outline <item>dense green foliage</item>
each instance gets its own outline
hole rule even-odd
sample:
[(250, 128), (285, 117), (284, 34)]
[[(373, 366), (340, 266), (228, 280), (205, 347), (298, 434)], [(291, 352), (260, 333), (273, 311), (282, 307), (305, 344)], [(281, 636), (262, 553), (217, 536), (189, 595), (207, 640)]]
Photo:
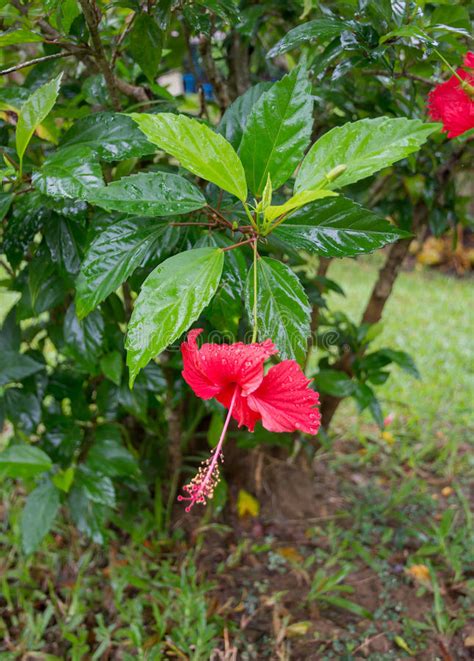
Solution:
[[(16, 296), (0, 332), (1, 416), (12, 424), (7, 447), (0, 455), (2, 476), (24, 479), (29, 492), (21, 523), (23, 551), (34, 552), (64, 503), (78, 529), (100, 543), (107, 537), (106, 525), (121, 501), (132, 502), (127, 515), (131, 517), (152, 500), (170, 516), (170, 505), (182, 472), (181, 453), (198, 450), (194, 431), (211, 417), (219, 423), (220, 411), (195, 400), (180, 378), (179, 340), (197, 321), (212, 337), (274, 339), (282, 356), (305, 363), (309, 340), (325, 349), (309, 372), (321, 393), (337, 398), (351, 396), (382, 425), (383, 414), (374, 390), (390, 377), (386, 367), (394, 362), (413, 377), (419, 376), (413, 360), (398, 347), (369, 350), (381, 327), (326, 310), (326, 294), (340, 287), (321, 272), (315, 278), (313, 253), (324, 258), (356, 256), (409, 237), (428, 221), (435, 234), (469, 220), (463, 195), (456, 194), (456, 168), (463, 164), (467, 137), (448, 143), (436, 124), (426, 123), (426, 98), (432, 76), (438, 77), (444, 66), (437, 51), (456, 65), (466, 48), (470, 27), (467, 6), (378, 2), (335, 2), (316, 8), (295, 2), (237, 6), (228, 0), (210, 3), (61, 2), (3, 3), (5, 32), (2, 53), (5, 85), (0, 90), (4, 190), (1, 197), (3, 286)], [(197, 93), (171, 95), (160, 76), (184, 67), (196, 77)], [(253, 437), (240, 436), (250, 445), (275, 439), (261, 431)], [(15, 66), (33, 51), (38, 61), (23, 69)], [(206, 83), (213, 84), (213, 99), (206, 98)]]

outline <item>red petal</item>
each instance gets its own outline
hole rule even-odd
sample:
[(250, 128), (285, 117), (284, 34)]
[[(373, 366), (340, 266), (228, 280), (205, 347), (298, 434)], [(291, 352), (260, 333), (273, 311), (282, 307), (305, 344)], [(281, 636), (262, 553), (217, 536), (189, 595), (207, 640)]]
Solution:
[[(237, 422), (239, 427), (245, 426), (252, 432), (253, 432), (256, 422), (261, 419), (261, 415), (249, 407), (247, 400), (241, 393), (237, 393), (232, 412), (232, 416)], [(225, 408), (229, 408), (232, 398), (235, 386), (229, 385), (223, 389), (216, 398)]]
[(469, 68), (474, 68), (474, 52), (467, 52), (465, 56), (463, 63), (463, 66)]
[(196, 343), (196, 337), (202, 332), (201, 328), (189, 332), (187, 342), (183, 343), (181, 347), (183, 358), (184, 369), (182, 373), (184, 378), (198, 396), (204, 399), (214, 397), (230, 384), (240, 386), (243, 395), (253, 392), (261, 383), (264, 375), (263, 366), (265, 359), (278, 352), (273, 343), (269, 339), (262, 343), (246, 344), (240, 342), (232, 344), (216, 344), (204, 343), (199, 350)]
[(198, 397), (205, 399), (209, 399), (216, 396), (220, 392), (221, 387), (210, 380), (202, 369), (199, 354), (199, 349), (196, 342), (197, 336), (201, 333), (203, 329), (194, 329), (188, 333), (187, 340), (181, 344), (181, 349), (183, 360), (183, 367), (182, 376)]
[(271, 368), (258, 389), (247, 397), (249, 408), (261, 414), (263, 426), (271, 432), (289, 432), (299, 430), (309, 434), (317, 434), (320, 424), (320, 412), (314, 408), (319, 402), (319, 395), (308, 387), (311, 380), (306, 377), (297, 363), (292, 360), (287, 360)]
[[(435, 87), (429, 94), (428, 101), (429, 113), (432, 119), (443, 122), (443, 130), (447, 133), (449, 138), (453, 138), (460, 135), (474, 127), (474, 99), (462, 88), (461, 84), (456, 76), (452, 76), (448, 81)], [(460, 77), (468, 83), (474, 85), (474, 77), (462, 69), (458, 69), (457, 72)], [(467, 56), (465, 61), (470, 61)]]

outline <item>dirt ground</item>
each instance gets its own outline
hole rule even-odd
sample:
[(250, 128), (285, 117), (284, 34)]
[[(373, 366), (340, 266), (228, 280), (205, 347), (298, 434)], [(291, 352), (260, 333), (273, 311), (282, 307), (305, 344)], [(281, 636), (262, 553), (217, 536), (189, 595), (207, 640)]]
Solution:
[[(433, 611), (433, 594), (407, 574), (407, 562), (417, 545), (409, 541), (401, 548), (383, 544), (384, 571), (380, 571), (380, 553), (376, 532), (368, 557), (356, 559), (343, 583), (351, 588), (350, 599), (374, 614), (371, 621), (345, 610), (308, 599), (312, 574), (324, 556), (325, 566), (331, 566), (331, 543), (327, 531), (332, 522), (337, 522), (338, 534), (345, 531), (348, 539), (357, 540), (359, 525), (353, 518), (354, 495), (368, 490), (372, 484), (383, 485), (378, 465), (363, 473), (347, 464), (335, 470), (322, 456), (312, 466), (302, 455), (293, 462), (285, 458), (285, 452), (257, 450), (249, 455), (227, 450), (226, 465), (232, 465), (232, 488), (225, 518), (226, 532), (207, 534), (200, 555), (200, 567), (207, 576), (214, 577), (217, 583), (212, 595), (212, 608), (234, 623), (226, 638), (227, 654), (219, 653), (216, 658), (317, 660), (334, 659), (412, 659), (418, 661), (460, 661), (474, 658), (474, 647), (466, 646), (474, 634), (474, 625), (466, 623), (451, 635), (445, 635), (428, 626), (423, 632), (419, 650), (414, 652), (406, 641), (407, 623), (429, 620)], [(465, 591), (465, 584), (454, 585), (446, 574), (441, 587), (444, 608), (454, 618)], [(261, 505), (258, 517), (239, 517), (235, 514), (237, 494), (242, 487), (255, 495)], [(429, 487), (436, 501), (441, 481), (434, 477)], [(398, 521), (388, 518), (382, 526), (397, 531)], [(187, 522), (190, 536), (201, 534), (190, 518)], [(420, 518), (418, 525), (423, 526), (422, 514), (415, 512), (414, 519)], [(316, 565), (307, 561), (316, 553)], [(351, 653), (343, 652), (344, 646), (352, 646)]]

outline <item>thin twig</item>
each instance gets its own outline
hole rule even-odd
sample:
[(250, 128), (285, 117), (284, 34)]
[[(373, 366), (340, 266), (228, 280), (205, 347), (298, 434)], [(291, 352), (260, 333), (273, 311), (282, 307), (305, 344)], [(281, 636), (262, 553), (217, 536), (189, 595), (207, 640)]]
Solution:
[(213, 87), (216, 99), (220, 108), (222, 115), (230, 104), (230, 99), (227, 84), (217, 68), (215, 61), (212, 55), (211, 39), (203, 35), (200, 40), (199, 45), (199, 50), (201, 55), (203, 66), (209, 81)]
[(9, 275), (13, 277), (14, 276), (14, 272), (8, 265), (4, 260), (0, 259), (0, 267), (2, 267)]
[(233, 227), (232, 223), (225, 218), (218, 210), (208, 205), (208, 208), (203, 210), (209, 215), (211, 215), (211, 217), (217, 219), (229, 229), (233, 229)]
[(100, 36), (98, 27), (101, 19), (101, 14), (95, 0), (79, 0), (86, 22), (88, 26), (94, 50), (94, 54), (97, 62), (103, 74), (111, 100), (115, 110), (120, 111), (121, 107), (118, 91), (117, 83), (111, 67), (106, 57)]
[(205, 95), (204, 89), (202, 84), (199, 84), (198, 89), (199, 105), (200, 103), (199, 117), (205, 117), (209, 122), (210, 120), (209, 112), (208, 110)]
[(255, 243), (257, 240), (257, 238), (258, 237), (254, 236), (250, 238), (227, 247), (221, 249), (222, 251), (223, 252), (232, 250), (237, 248), (238, 247), (252, 243)]
[(209, 223), (191, 221), (189, 222), (178, 222), (170, 223), (170, 226), (175, 227), (191, 226), (198, 227), (217, 227), (217, 222)]
[(6, 69), (0, 70), (0, 75), (7, 75), (14, 72), (40, 63), (62, 58), (70, 57), (76, 54), (71, 52), (67, 52), (65, 53), (57, 53), (44, 56), (33, 59), (13, 66)]

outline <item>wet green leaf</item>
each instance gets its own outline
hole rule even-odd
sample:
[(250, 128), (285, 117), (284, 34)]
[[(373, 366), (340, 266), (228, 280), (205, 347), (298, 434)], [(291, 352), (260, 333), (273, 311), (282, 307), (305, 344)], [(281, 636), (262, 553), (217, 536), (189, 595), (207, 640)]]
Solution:
[(325, 17), (306, 22), (292, 29), (274, 46), (268, 52), (267, 57), (272, 58), (294, 49), (307, 42), (317, 41), (326, 41), (339, 35), (350, 27), (348, 23), (335, 18)]
[(119, 386), (121, 382), (122, 371), (123, 367), (122, 360), (122, 354), (118, 351), (113, 351), (103, 356), (100, 361), (100, 366), (104, 375), (114, 383)]
[(168, 229), (168, 224), (141, 218), (127, 218), (116, 223), (112, 223), (94, 239), (87, 252), (76, 285), (76, 305), (79, 318), (83, 318), (92, 311), (95, 307), (124, 282), (142, 262), (150, 251), (158, 249), (158, 245)]
[(245, 171), (249, 188), (257, 195), (261, 196), (269, 174), (274, 189), (278, 188), (290, 177), (301, 160), (309, 143), (312, 129), (312, 117), (313, 99), (311, 93), (311, 86), (306, 69), (300, 65), (261, 95), (254, 105), (248, 118), (240, 146), (239, 152)]
[(290, 218), (273, 232), (272, 236), (297, 249), (319, 254), (326, 257), (338, 257), (351, 256), (372, 251), (388, 243), (410, 236), (379, 216), (346, 198), (338, 197), (310, 203), (295, 211)]
[(243, 134), (251, 111), (260, 96), (273, 85), (268, 82), (261, 82), (251, 87), (242, 95), (237, 98), (226, 110), (217, 129), (220, 134), (224, 136), (237, 152), (240, 146)]
[(159, 354), (189, 328), (213, 297), (219, 283), (224, 261), (224, 254), (220, 249), (210, 248), (200, 248), (181, 253), (164, 261), (144, 281), (130, 320), (126, 344), (127, 352), (127, 364), (130, 370), (130, 382), (132, 386), (139, 371), (155, 356)]
[(79, 146), (64, 148), (58, 150), (48, 157), (40, 169), (33, 174), (32, 180), (33, 184), (41, 193), (54, 197), (62, 197), (74, 199), (85, 199), (92, 189), (100, 188), (104, 186), (102, 171), (94, 153), (91, 149)]
[(92, 374), (97, 373), (99, 358), (102, 346), (104, 327), (104, 321), (99, 311), (94, 311), (85, 319), (79, 320), (76, 314), (75, 306), (71, 304), (68, 309), (64, 321), (64, 330), (65, 352), (81, 367)]
[(38, 126), (46, 117), (52, 109), (56, 101), (59, 91), (62, 75), (61, 73), (58, 77), (34, 91), (21, 107), (16, 128), (16, 148), (21, 164), (27, 146), (34, 132)]
[(154, 146), (148, 141), (132, 119), (128, 115), (112, 112), (99, 112), (87, 116), (74, 123), (61, 140), (61, 149), (67, 146), (86, 147), (92, 150), (101, 160), (110, 161), (118, 161), (134, 157), (151, 154), (155, 151)]
[[(429, 123), (403, 118), (378, 117), (374, 119), (364, 119), (337, 127), (324, 134), (311, 148), (304, 159), (298, 172), (295, 183), (295, 192), (321, 187), (335, 189), (345, 186), (365, 178), (419, 150), (431, 134), (439, 128), (439, 124)], [(336, 167), (345, 166), (345, 170), (331, 182), (327, 177)]]
[(175, 157), (187, 169), (194, 174), (213, 183), (244, 201), (247, 197), (247, 188), (243, 166), (232, 145), (223, 137), (201, 122), (182, 115), (176, 115), (169, 113), (161, 113), (154, 115), (134, 113), (130, 115), (150, 141), (164, 151)]
[(190, 182), (179, 175), (160, 172), (151, 172), (132, 175), (113, 182), (107, 186), (99, 189), (95, 188), (88, 192), (87, 198), (90, 203), (97, 205), (109, 211), (114, 210), (132, 214), (139, 214), (145, 216), (165, 216), (177, 214), (183, 214), (201, 208), (206, 205), (206, 201), (199, 189)]
[[(288, 266), (274, 259), (266, 257), (257, 260), (257, 302), (258, 336), (261, 341), (270, 338), (276, 345), (282, 359), (294, 359), (302, 363), (306, 354), (307, 340), (310, 333), (310, 323), (311, 309), (304, 290), (298, 278)], [(247, 277), (246, 296), (246, 305), (249, 318), (253, 319), (254, 285), (254, 269), (253, 265)]]
[(36, 361), (29, 356), (13, 350), (0, 350), (0, 387), (9, 383), (21, 381), (25, 378), (35, 373), (44, 369), (45, 365)]
[(153, 16), (147, 13), (140, 13), (135, 19), (129, 37), (129, 50), (134, 60), (138, 64), (149, 80), (153, 80), (157, 73), (161, 58), (163, 41), (161, 29)]

